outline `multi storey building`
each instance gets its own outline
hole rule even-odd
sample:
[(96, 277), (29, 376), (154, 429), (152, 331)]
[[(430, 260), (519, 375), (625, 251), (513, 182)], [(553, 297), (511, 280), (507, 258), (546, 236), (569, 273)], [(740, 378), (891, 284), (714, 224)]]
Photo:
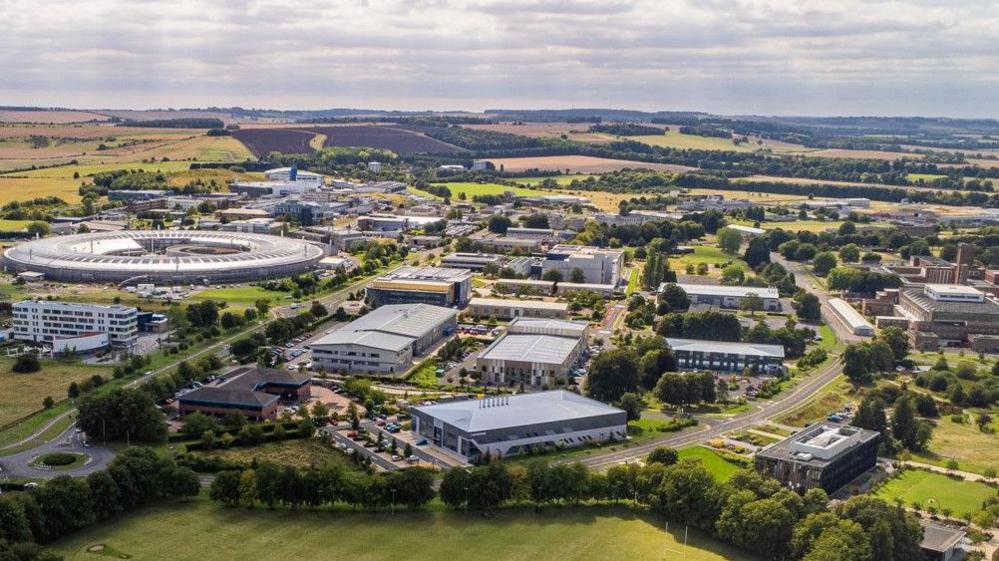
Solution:
[(683, 369), (729, 372), (740, 372), (749, 367), (761, 373), (772, 373), (782, 371), (785, 354), (781, 345), (699, 340), (674, 338), (667, 338), (667, 343), (675, 354), (678, 366)]
[[(744, 299), (751, 295), (755, 295), (762, 299), (764, 311), (781, 311), (781, 304), (777, 288), (717, 285), (678, 283), (676, 284), (686, 292), (692, 305), (703, 304), (723, 308), (736, 309), (740, 308)], [(665, 287), (666, 282), (659, 286), (660, 293)]]
[(616, 286), (621, 280), (621, 274), (624, 252), (620, 250), (575, 245), (559, 244), (551, 248), (546, 255), (542, 265), (542, 274), (551, 270), (558, 270), (565, 281), (571, 281), (573, 272), (578, 269), (583, 275), (582, 283), (591, 284), (599, 284)]
[[(58, 353), (74, 350), (80, 352), (95, 350), (109, 345), (124, 348), (132, 346), (138, 339), (137, 308), (117, 305), (101, 305), (41, 300), (25, 300), (14, 304), (12, 309), (14, 334), (16, 340), (48, 343), (53, 345), (53, 351)], [(104, 338), (94, 336), (104, 334)]]
[(790, 488), (800, 493), (812, 488), (820, 488), (831, 494), (876, 465), (880, 433), (856, 427), (827, 423), (817, 423), (786, 439), (771, 445), (757, 453), (755, 459), (756, 469), (763, 474), (778, 480)]
[(550, 388), (567, 383), (570, 372), (582, 359), (587, 341), (587, 323), (557, 320), (530, 319), (521, 317), (511, 321), (505, 334), (490, 345), (476, 360), (476, 369), (482, 374), (482, 378), (496, 385), (524, 385), (537, 388), (544, 387)]
[(403, 266), (371, 282), (366, 291), (366, 299), (374, 307), (390, 304), (408, 304), (421, 303), (449, 307), (453, 306), (462, 307), (468, 302), (471, 290), (471, 271), (463, 269)]

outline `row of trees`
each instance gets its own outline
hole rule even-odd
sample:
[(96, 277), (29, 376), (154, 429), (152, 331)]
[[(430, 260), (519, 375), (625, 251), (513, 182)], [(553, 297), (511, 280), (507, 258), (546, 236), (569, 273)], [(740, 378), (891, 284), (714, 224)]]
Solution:
[[(165, 498), (197, 495), (201, 489), (196, 473), (187, 468), (177, 466), (172, 460), (163, 458), (146, 448), (130, 448), (118, 455), (106, 470), (96, 472), (84, 478), (57, 477), (26, 492), (6, 493), (0, 497), (0, 543), (25, 544), (28, 551), (34, 550), (30, 544), (51, 542), (82, 528)], [(2, 559), (19, 559), (0, 555)]]

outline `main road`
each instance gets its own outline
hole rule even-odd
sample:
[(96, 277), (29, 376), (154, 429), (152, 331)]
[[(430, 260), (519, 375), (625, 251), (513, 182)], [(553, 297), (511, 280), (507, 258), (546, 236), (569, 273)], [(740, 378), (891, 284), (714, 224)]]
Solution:
[[(746, 429), (792, 410), (801, 405), (842, 373), (842, 362), (837, 356), (833, 361), (806, 378), (788, 393), (776, 399), (757, 404), (752, 410), (725, 418), (700, 416), (698, 428), (658, 439), (623, 450), (597, 454), (578, 461), (592, 468), (602, 468), (617, 464), (639, 460), (658, 446), (678, 447), (707, 441), (729, 432)], [(832, 312), (828, 304), (831, 295), (817, 282), (810, 280), (811, 276), (803, 264), (785, 260), (777, 254), (772, 254), (772, 261), (779, 263), (795, 276), (796, 284), (803, 289), (816, 295), (820, 300), (823, 318), (834, 331), (839, 341), (852, 342), (858, 339)]]

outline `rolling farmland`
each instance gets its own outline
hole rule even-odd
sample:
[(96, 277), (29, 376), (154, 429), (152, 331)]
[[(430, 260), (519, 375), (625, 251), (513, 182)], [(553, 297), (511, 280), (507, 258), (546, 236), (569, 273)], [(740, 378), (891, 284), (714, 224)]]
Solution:
[(315, 133), (297, 129), (277, 128), (263, 128), (259, 129), (241, 129), (232, 132), (233, 136), (245, 145), (258, 158), (266, 156), (272, 152), (279, 152), (287, 154), (310, 153), (314, 151), (310, 143)]
[(661, 171), (689, 171), (696, 168), (680, 165), (651, 163), (586, 156), (568, 155), (564, 156), (551, 156), (508, 158), (494, 158), (489, 160), (499, 169), (501, 165), (506, 172), (522, 172), (535, 169), (540, 170), (559, 170), (570, 173), (599, 173), (629, 168), (636, 169), (647, 169)]
[(378, 125), (350, 125), (346, 126), (337, 126), (317, 127), (310, 129), (327, 137), (324, 147), (369, 147), (386, 149), (401, 155), (420, 153), (451, 154), (461, 153), (462, 149), (427, 136), (415, 131), (397, 127)]

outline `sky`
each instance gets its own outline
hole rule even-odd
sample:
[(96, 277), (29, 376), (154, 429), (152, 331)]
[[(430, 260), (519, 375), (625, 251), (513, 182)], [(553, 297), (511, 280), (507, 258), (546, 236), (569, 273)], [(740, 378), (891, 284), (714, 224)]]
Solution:
[(231, 106), (283, 109), (313, 109), (339, 107), (414, 110), (482, 110), (488, 108), (545, 108), (600, 107), (651, 110), (696, 110), (727, 114), (806, 115), (911, 115), (968, 117), (999, 117), (999, 2), (971, 0), (931, 1), (797, 0), (284, 0), (280, 1), (0, 0), (0, 104), (89, 108), (145, 108)]

